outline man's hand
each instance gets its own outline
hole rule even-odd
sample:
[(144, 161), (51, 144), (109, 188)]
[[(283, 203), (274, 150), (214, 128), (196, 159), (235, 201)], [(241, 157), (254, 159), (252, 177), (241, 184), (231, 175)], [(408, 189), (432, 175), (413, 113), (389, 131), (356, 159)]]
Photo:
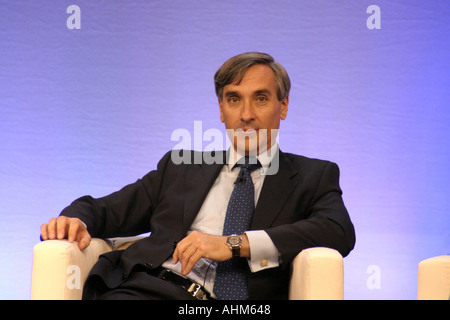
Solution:
[[(226, 243), (227, 237), (207, 234), (196, 231), (194, 231), (178, 243), (172, 257), (172, 262), (175, 264), (180, 261), (182, 268), (182, 274), (187, 275), (192, 269), (197, 261), (201, 258), (207, 258), (216, 261), (225, 261), (232, 258), (232, 254), (231, 250)], [(249, 246), (247, 237), (242, 235), (243, 241), (241, 251), (241, 256), (249, 256)]]
[(48, 224), (43, 224), (41, 227), (41, 237), (43, 240), (64, 239), (68, 239), (69, 242), (77, 241), (81, 251), (90, 245), (91, 237), (82, 221), (77, 218), (71, 218), (63, 216), (59, 216), (58, 218), (51, 218)]

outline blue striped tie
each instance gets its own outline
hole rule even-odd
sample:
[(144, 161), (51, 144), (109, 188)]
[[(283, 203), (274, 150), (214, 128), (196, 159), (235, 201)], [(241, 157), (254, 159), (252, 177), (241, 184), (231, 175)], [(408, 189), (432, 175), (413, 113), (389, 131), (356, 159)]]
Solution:
[[(227, 209), (223, 231), (223, 235), (237, 234), (241, 235), (249, 228), (251, 220), (255, 207), (254, 185), (250, 173), (261, 166), (254, 157), (252, 158), (245, 157), (245, 163), (237, 163), (234, 167), (241, 167), (239, 174), (234, 186)], [(248, 264), (245, 258), (231, 259), (218, 264), (216, 277), (214, 287), (214, 292), (219, 299), (230, 300), (244, 300), (248, 298), (247, 279)]]

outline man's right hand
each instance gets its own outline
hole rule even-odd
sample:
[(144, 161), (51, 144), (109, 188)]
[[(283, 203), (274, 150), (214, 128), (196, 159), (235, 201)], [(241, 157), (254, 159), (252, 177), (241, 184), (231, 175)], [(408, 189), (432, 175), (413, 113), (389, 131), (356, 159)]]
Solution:
[(59, 216), (58, 218), (51, 218), (48, 223), (41, 226), (41, 236), (42, 240), (63, 239), (68, 239), (69, 242), (77, 241), (81, 251), (90, 245), (91, 237), (86, 228), (84, 224), (80, 219), (76, 218), (71, 218), (63, 216)]

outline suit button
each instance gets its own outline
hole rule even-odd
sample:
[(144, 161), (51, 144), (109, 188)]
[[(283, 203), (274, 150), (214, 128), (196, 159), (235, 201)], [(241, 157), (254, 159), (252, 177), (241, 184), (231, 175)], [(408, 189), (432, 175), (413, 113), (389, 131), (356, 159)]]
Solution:
[(144, 265), (145, 267), (150, 269), (153, 268), (153, 264), (151, 263), (145, 263)]
[(122, 280), (125, 280), (127, 277), (128, 276), (126, 272), (122, 273), (122, 277), (121, 275)]

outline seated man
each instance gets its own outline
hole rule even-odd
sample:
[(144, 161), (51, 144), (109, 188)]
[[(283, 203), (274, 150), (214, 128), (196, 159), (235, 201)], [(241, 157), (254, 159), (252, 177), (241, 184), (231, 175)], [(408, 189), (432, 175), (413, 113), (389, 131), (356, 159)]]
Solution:
[[(92, 237), (102, 238), (134, 235), (150, 232), (149, 236), (122, 251), (114, 251), (102, 255), (89, 274), (83, 292), (83, 299), (287, 299), (291, 261), (303, 249), (319, 246), (334, 248), (345, 256), (353, 249), (355, 241), (354, 229), (342, 199), (342, 192), (339, 185), (339, 168), (334, 163), (281, 152), (275, 139), (281, 122), (287, 115), (289, 100), (290, 80), (283, 67), (266, 54), (252, 52), (238, 55), (226, 61), (216, 73), (214, 78), (220, 113), (220, 120), (225, 124), (231, 143), (229, 151), (204, 152), (178, 151), (168, 152), (160, 161), (156, 169), (137, 181), (110, 195), (96, 199), (86, 195), (65, 208), (57, 219), (53, 218), (41, 227), (42, 240), (66, 238), (70, 241), (77, 241), (80, 249), (87, 248)], [(199, 163), (193, 160), (200, 157), (203, 161)]]

